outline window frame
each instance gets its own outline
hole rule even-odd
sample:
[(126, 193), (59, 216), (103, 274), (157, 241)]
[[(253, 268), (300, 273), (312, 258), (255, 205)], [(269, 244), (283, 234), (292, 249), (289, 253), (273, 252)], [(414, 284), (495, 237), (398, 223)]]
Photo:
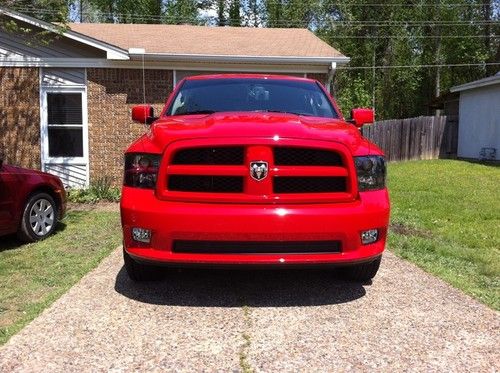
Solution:
[[(80, 87), (48, 86), (42, 86), (40, 94), (41, 134), (41, 151), (42, 165), (46, 163), (51, 163), (73, 165), (88, 164), (89, 160), (88, 133), (88, 122), (87, 99), (87, 87), (85, 86)], [(70, 93), (77, 93), (81, 94), (82, 100), (82, 127), (83, 156), (79, 157), (51, 157), (49, 154), (49, 137), (48, 132), (49, 128), (48, 117), (48, 102), (47, 95), (51, 93), (59, 94)], [(78, 125), (60, 125), (56, 127), (63, 127), (70, 128), (81, 127)]]

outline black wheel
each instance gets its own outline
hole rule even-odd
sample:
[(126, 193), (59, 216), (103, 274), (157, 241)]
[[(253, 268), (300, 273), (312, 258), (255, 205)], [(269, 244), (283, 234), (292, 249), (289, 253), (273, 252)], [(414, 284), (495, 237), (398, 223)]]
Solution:
[(369, 282), (376, 275), (381, 263), (381, 256), (374, 260), (374, 261), (340, 268), (339, 273), (341, 278), (357, 282)]
[(160, 280), (163, 276), (161, 269), (154, 266), (148, 265), (143, 264), (136, 261), (123, 249), (123, 253), (125, 268), (130, 279), (137, 282), (145, 281), (149, 281)]
[(24, 207), (23, 213), (18, 233), (18, 238), (24, 242), (34, 242), (45, 238), (53, 232), (57, 226), (58, 208), (54, 200), (49, 194), (41, 192), (37, 192), (30, 197)]

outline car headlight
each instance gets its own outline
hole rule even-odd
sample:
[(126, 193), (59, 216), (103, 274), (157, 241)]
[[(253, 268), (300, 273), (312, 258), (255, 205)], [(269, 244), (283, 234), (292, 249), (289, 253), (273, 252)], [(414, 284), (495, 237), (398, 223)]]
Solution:
[(154, 189), (156, 185), (157, 177), (160, 161), (160, 155), (153, 154), (133, 153), (125, 154), (125, 162), (124, 185), (132, 187), (151, 189)]
[(386, 164), (384, 156), (361, 156), (359, 157), (355, 157), (355, 162), (359, 191), (367, 191), (384, 189), (386, 185)]

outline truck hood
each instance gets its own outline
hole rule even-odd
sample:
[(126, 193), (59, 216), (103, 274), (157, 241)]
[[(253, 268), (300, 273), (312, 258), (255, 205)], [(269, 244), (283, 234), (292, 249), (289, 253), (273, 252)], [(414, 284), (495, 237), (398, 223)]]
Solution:
[(169, 117), (165, 117), (158, 120), (151, 126), (151, 130), (147, 137), (139, 140), (138, 142), (151, 141), (159, 151), (163, 151), (164, 147), (173, 141), (183, 139), (206, 138), (235, 138), (239, 137), (286, 138), (332, 141), (341, 143), (349, 148), (354, 155), (379, 154), (380, 150), (361, 136), (359, 130), (351, 124), (339, 119), (333, 119), (302, 116), (291, 114), (271, 113), (230, 112), (232, 113), (218, 113), (207, 115), (196, 115)]

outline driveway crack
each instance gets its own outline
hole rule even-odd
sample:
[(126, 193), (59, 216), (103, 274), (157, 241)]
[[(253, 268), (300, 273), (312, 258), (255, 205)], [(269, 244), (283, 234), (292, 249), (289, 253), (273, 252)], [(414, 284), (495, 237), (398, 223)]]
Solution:
[(248, 360), (248, 355), (251, 345), (252, 341), (250, 333), (251, 328), (252, 324), (251, 317), (251, 312), (249, 306), (243, 306), (242, 311), (243, 309), (244, 326), (244, 330), (242, 333), (243, 344), (240, 346), (239, 355), (239, 362), (242, 373), (252, 373), (256, 370), (253, 368)]

